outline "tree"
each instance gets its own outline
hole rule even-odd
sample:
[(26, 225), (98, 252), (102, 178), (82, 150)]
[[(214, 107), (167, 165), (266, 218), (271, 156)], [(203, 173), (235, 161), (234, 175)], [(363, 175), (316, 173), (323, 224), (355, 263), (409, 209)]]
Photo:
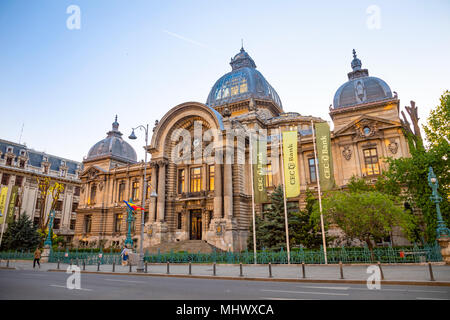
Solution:
[(42, 239), (37, 231), (37, 227), (33, 225), (29, 217), (24, 212), (17, 220), (9, 224), (4, 236), (2, 244), (2, 250), (32, 250), (36, 248), (40, 243)]
[[(257, 249), (265, 248), (269, 250), (278, 250), (281, 248), (286, 249), (286, 235), (283, 191), (281, 186), (277, 186), (274, 190), (270, 197), (272, 203), (267, 210), (263, 212), (262, 216), (255, 216), (256, 233)], [(288, 217), (289, 239), (290, 246), (302, 245), (308, 247), (319, 247), (321, 243), (321, 236), (316, 227), (310, 219), (312, 204), (315, 200), (310, 193), (307, 203), (307, 209), (299, 212), (299, 210), (288, 205)], [(253, 251), (253, 229), (251, 226), (250, 235), (248, 239), (248, 249)]]
[(449, 143), (450, 133), (449, 122), (450, 124), (450, 92), (447, 91), (441, 96), (440, 103), (435, 109), (431, 111), (424, 129), (428, 143), (425, 148), (418, 140), (418, 136), (412, 134), (412, 130), (405, 130), (405, 135), (409, 142), (411, 157), (395, 159), (389, 158), (385, 159), (390, 168), (384, 174), (388, 183), (402, 185), (405, 190), (404, 196), (411, 203), (412, 207), (420, 210), (420, 216), (417, 222), (425, 228), (420, 231), (420, 237), (423, 237), (426, 242), (433, 242), (436, 238), (436, 211), (435, 206), (430, 199), (432, 191), (428, 184), (428, 167), (432, 167), (439, 181), (439, 187), (438, 191), (442, 196), (443, 200), (440, 204), (444, 221), (449, 225), (450, 221), (450, 205), (448, 197), (450, 193), (450, 165), (449, 161), (450, 147)]
[[(376, 191), (348, 192), (339, 191), (331, 194), (322, 201), (324, 219), (327, 224), (333, 223), (338, 225), (341, 230), (351, 239), (358, 239), (363, 242), (367, 243), (369, 250), (373, 252), (372, 240), (379, 239), (388, 236), (394, 226), (400, 226), (408, 238), (411, 236), (411, 231), (414, 225), (412, 216), (405, 212), (395, 204), (393, 200), (387, 195)], [(320, 218), (319, 207), (315, 204), (313, 216), (317, 222)]]

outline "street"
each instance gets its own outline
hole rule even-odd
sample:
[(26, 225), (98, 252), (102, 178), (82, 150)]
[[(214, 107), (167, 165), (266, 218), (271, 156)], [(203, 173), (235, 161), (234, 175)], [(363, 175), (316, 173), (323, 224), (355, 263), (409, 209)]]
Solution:
[(26, 299), (75, 300), (79, 299), (98, 300), (122, 299), (139, 300), (145, 299), (152, 300), (293, 300), (390, 300), (394, 299), (409, 300), (450, 300), (450, 287), (442, 286), (424, 286), (382, 285), (380, 290), (373, 289), (369, 290), (365, 285), (349, 284), (300, 283), (233, 280), (174, 278), (152, 276), (152, 277), (125, 275), (93, 274), (81, 274), (81, 289), (67, 289), (66, 284), (67, 280), (70, 275), (62, 272), (42, 272), (35, 270), (0, 270), (0, 300), (17, 299)]

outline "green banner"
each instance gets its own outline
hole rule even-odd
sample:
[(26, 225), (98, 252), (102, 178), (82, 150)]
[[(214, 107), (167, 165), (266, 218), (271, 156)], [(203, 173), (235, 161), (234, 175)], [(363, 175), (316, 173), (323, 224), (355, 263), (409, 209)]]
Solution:
[(2, 187), (0, 193), (0, 211), (1, 215), (0, 220), (0, 224), (3, 224), (5, 216), (6, 216), (6, 200), (8, 191), (8, 187)]
[(18, 186), (13, 186), (11, 192), (8, 209), (7, 214), (7, 221), (6, 221), (8, 224), (12, 223), (14, 219), (14, 215), (16, 199), (18, 195)]
[(262, 203), (268, 201), (266, 186), (266, 179), (267, 157), (267, 140), (257, 140), (253, 149), (253, 183), (255, 203)]
[(324, 122), (320, 123), (316, 123), (315, 125), (317, 152), (320, 181), (321, 190), (325, 191), (330, 190), (334, 187), (335, 183), (334, 182), (333, 165), (331, 149), (331, 145), (330, 130), (328, 123)]

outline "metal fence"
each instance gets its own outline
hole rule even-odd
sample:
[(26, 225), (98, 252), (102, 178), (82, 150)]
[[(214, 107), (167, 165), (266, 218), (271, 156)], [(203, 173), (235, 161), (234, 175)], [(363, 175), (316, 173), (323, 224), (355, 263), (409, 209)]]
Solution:
[[(440, 247), (437, 242), (431, 245), (427, 244), (423, 246), (373, 248), (373, 255), (367, 247), (359, 248), (353, 247), (327, 248), (327, 260), (329, 264), (346, 263), (371, 263), (379, 261), (383, 263), (403, 263), (436, 262), (442, 261)], [(200, 253), (177, 252), (149, 254), (145, 253), (145, 262), (152, 263), (201, 263), (254, 264), (254, 253), (250, 251), (238, 252), (229, 252), (215, 251), (211, 253)], [(87, 265), (121, 263), (121, 257), (119, 253), (105, 252), (92, 252), (64, 251), (52, 251), (49, 258), (49, 262), (80, 264), (84, 263)], [(323, 250), (310, 250), (299, 248), (301, 249), (291, 251), (291, 263), (324, 264), (325, 260)], [(288, 260), (286, 251), (282, 249), (278, 251), (271, 251), (263, 250), (257, 252), (257, 264), (263, 264), (286, 264)], [(15, 251), (13, 252), (0, 252), (0, 260), (33, 260), (34, 252)]]

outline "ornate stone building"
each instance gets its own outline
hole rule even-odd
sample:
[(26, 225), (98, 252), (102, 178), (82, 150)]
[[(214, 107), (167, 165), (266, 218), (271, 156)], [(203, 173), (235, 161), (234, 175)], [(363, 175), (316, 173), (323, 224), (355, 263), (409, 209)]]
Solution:
[[(71, 243), (74, 233), (76, 217), (76, 212), (79, 202), (81, 182), (78, 176), (82, 169), (82, 164), (78, 162), (36, 151), (20, 144), (4, 140), (0, 140), (0, 187), (8, 187), (8, 191), (6, 201), (9, 205), (13, 186), (18, 186), (17, 196), (14, 205), (14, 215), (15, 219), (19, 214), (25, 213), (34, 221), (35, 225), (39, 223), (40, 205), (40, 192), (38, 186), (37, 178), (42, 178), (49, 177), (52, 185), (55, 181), (65, 185), (64, 192), (60, 196), (55, 208), (54, 232), (58, 235), (63, 236), (67, 242)], [(44, 214), (46, 218), (49, 213), (52, 201), (51, 195), (48, 195), (45, 202)]]
[[(219, 249), (237, 251), (245, 249), (252, 219), (250, 145), (249, 133), (253, 130), (267, 130), (267, 143), (269, 160), (266, 184), (269, 191), (281, 183), (281, 171), (278, 137), (281, 130), (298, 130), (298, 159), (301, 190), (299, 197), (287, 199), (296, 207), (303, 208), (306, 189), (317, 190), (311, 123), (325, 122), (320, 118), (284, 111), (279, 95), (256, 68), (256, 64), (243, 48), (230, 62), (232, 70), (217, 80), (212, 88), (205, 104), (194, 102), (186, 102), (172, 108), (156, 123), (148, 150), (152, 158), (148, 166), (149, 191), (157, 192), (157, 198), (146, 198), (146, 206), (144, 247), (151, 248), (194, 240), (202, 240)], [(338, 187), (344, 187), (353, 175), (373, 180), (386, 168), (381, 158), (388, 156), (400, 157), (409, 155), (408, 147), (402, 132), (399, 116), (399, 100), (383, 80), (369, 76), (367, 69), (361, 69), (361, 62), (354, 53), (349, 80), (337, 90), (330, 113), (334, 126), (331, 138), (335, 182)], [(85, 170), (81, 175), (82, 184), (81, 201), (77, 215), (76, 241), (103, 241), (110, 245), (122, 244), (125, 238), (126, 215), (122, 200), (132, 198), (140, 205), (143, 182), (143, 163), (136, 163), (136, 153), (120, 136), (117, 119), (107, 137), (92, 147), (84, 163)], [(135, 223), (133, 237), (137, 240), (140, 234), (140, 223)], [(256, 205), (256, 210), (259, 214), (268, 203)], [(136, 221), (141, 221), (138, 213)]]

